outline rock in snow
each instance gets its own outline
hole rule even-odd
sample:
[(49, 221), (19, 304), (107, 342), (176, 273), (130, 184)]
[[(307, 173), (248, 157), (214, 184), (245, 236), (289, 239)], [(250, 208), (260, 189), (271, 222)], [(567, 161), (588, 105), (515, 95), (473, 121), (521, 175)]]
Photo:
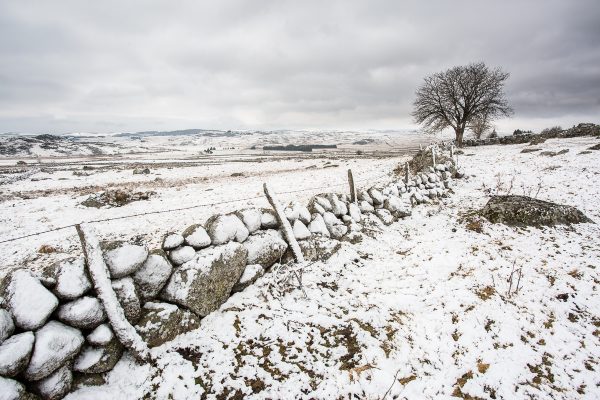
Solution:
[(0, 344), (10, 336), (14, 331), (14, 323), (12, 317), (9, 312), (3, 309), (0, 309)]
[(68, 300), (72, 300), (81, 296), (91, 289), (92, 285), (85, 270), (85, 262), (83, 258), (74, 258), (60, 263), (57, 268), (56, 277), (56, 284), (53, 289), (54, 294), (61, 299)]
[(262, 215), (260, 210), (256, 208), (252, 208), (248, 209), (241, 210), (236, 212), (236, 214), (242, 221), (248, 230), (250, 234), (254, 233), (261, 228), (261, 215)]
[(86, 345), (76, 358), (73, 367), (74, 371), (85, 373), (102, 373), (112, 370), (121, 357), (124, 349), (117, 339), (114, 339), (105, 346), (92, 346)]
[(251, 264), (246, 266), (242, 275), (239, 280), (232, 289), (232, 293), (235, 293), (243, 291), (246, 288), (256, 282), (257, 279), (264, 275), (265, 269), (259, 264)]
[(140, 318), (141, 306), (139, 298), (136, 291), (133, 279), (131, 277), (127, 277), (116, 280), (113, 280), (111, 284), (114, 291), (124, 311), (126, 317), (129, 322), (134, 323)]
[(206, 223), (206, 229), (214, 245), (219, 245), (224, 244), (232, 240), (239, 242), (242, 242), (246, 240), (249, 234), (248, 230), (242, 221), (234, 214), (229, 214), (225, 215), (216, 215), (211, 217)]
[(91, 332), (86, 338), (89, 344), (100, 346), (108, 344), (115, 336), (110, 326), (106, 323), (100, 325)]
[(30, 358), (33, 349), (34, 339), (34, 335), (31, 331), (15, 335), (6, 340), (0, 347), (0, 375), (8, 377), (14, 377), (26, 368)]
[(411, 215), (412, 211), (411, 207), (399, 198), (395, 196), (389, 196), (384, 202), (384, 208), (388, 210), (393, 216), (397, 218), (401, 218), (406, 217)]
[(58, 305), (58, 299), (35, 278), (28, 271), (22, 270), (16, 270), (11, 274), (9, 283), (7, 287), (5, 297), (8, 308), (14, 318), (16, 326), (24, 330), (35, 330), (44, 324), (50, 315)]
[(298, 219), (294, 221), (293, 226), (293, 231), (294, 235), (297, 240), (303, 240), (311, 237), (311, 233), (301, 220)]
[(166, 283), (172, 272), (173, 267), (166, 258), (165, 253), (160, 250), (152, 251), (144, 263), (132, 276), (133, 280), (137, 287), (139, 295), (144, 299), (155, 298)]
[(49, 376), (34, 383), (33, 386), (36, 392), (39, 393), (42, 398), (46, 400), (55, 400), (63, 398), (70, 390), (73, 382), (73, 376), (71, 370), (67, 364)]
[(262, 210), (261, 219), (261, 228), (264, 229), (274, 229), (278, 228), (279, 224), (273, 210), (264, 209)]
[(0, 376), (0, 400), (21, 400), (25, 394), (25, 389), (23, 385), (19, 382), (15, 380), (6, 378)]
[(229, 243), (222, 246), (211, 247), (198, 253), (194, 259), (175, 269), (167, 284), (161, 293), (161, 298), (186, 307), (201, 316), (205, 316), (216, 309), (227, 300), (232, 288), (241, 276), (245, 267), (248, 252), (243, 245), (236, 243)]
[(211, 240), (209, 236), (203, 226), (199, 224), (195, 224), (188, 227), (183, 233), (184, 240), (187, 245), (192, 247), (197, 250), (207, 247), (211, 244)]
[(244, 246), (247, 250), (248, 264), (260, 264), (266, 269), (270, 268), (275, 263), (280, 260), (287, 249), (288, 245), (283, 239), (281, 233), (272, 229), (258, 232), (250, 237), (244, 244)]
[(164, 237), (162, 245), (162, 249), (167, 250), (171, 250), (176, 248), (180, 246), (184, 241), (184, 237), (181, 235), (177, 233), (169, 233)]
[(364, 200), (361, 200), (359, 204), (359, 208), (362, 213), (370, 213), (374, 212), (375, 209), (374, 208), (370, 203)]
[(313, 219), (310, 223), (308, 227), (309, 231), (313, 233), (322, 235), (326, 237), (330, 237), (330, 233), (328, 230), (322, 215), (318, 214), (313, 215)]
[(331, 237), (338, 239), (347, 233), (348, 228), (331, 212), (326, 212), (323, 216), (324, 221), (327, 228), (330, 233)]
[(142, 316), (136, 327), (141, 337), (147, 342), (148, 346), (153, 347), (159, 346), (181, 334), (200, 327), (200, 320), (196, 315), (187, 310), (181, 309), (175, 305), (167, 303), (149, 302), (144, 305), (142, 312)]
[(383, 209), (377, 209), (375, 210), (375, 214), (379, 217), (384, 224), (385, 225), (389, 225), (393, 223), (394, 222), (394, 218), (390, 212), (386, 209), (381, 208)]
[(361, 211), (358, 205), (354, 203), (350, 203), (348, 206), (349, 215), (350, 215), (352, 219), (356, 222), (361, 222), (362, 217), (361, 212)]
[(178, 248), (169, 252), (169, 258), (176, 266), (184, 263), (190, 260), (194, 257), (196, 252), (194, 248), (190, 246), (184, 246), (179, 248)]
[(84, 341), (83, 336), (80, 331), (56, 321), (50, 321), (35, 333), (35, 341), (33, 353), (29, 364), (25, 372), (25, 378), (32, 381), (39, 380), (48, 376), (62, 366), (76, 355), (79, 351)]
[(93, 329), (106, 320), (106, 315), (103, 306), (98, 298), (89, 296), (86, 296), (62, 305), (58, 308), (58, 318), (62, 321), (74, 327), (81, 329)]
[(111, 278), (116, 279), (132, 274), (143, 264), (148, 255), (147, 247), (130, 244), (113, 243), (107, 246), (107, 249), (104, 253), (104, 258), (111, 274)]

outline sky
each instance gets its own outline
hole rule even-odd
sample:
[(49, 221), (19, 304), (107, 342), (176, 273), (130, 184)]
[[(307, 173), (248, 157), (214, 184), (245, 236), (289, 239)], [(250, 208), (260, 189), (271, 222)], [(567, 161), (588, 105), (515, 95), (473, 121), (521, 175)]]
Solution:
[(426, 76), (453, 66), (482, 61), (492, 67), (500, 67), (511, 74), (506, 86), (506, 96), (516, 112), (513, 117), (495, 122), (499, 130), (536, 129), (557, 125), (567, 127), (580, 122), (600, 122), (600, 1), (596, 0), (534, 0), (322, 1), (247, 0), (193, 1), (111, 0), (91, 2), (73, 1), (22, 1), (0, 0), (0, 132), (42, 133), (144, 131), (195, 128), (220, 129), (401, 129), (415, 126), (410, 116), (415, 90)]

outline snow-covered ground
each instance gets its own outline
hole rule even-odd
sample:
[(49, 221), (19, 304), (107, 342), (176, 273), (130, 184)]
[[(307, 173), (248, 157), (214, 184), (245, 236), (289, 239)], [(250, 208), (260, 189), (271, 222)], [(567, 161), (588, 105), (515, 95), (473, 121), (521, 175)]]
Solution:
[[(417, 206), (412, 216), (387, 227), (378, 226), (356, 244), (344, 243), (339, 252), (326, 262), (311, 264), (302, 275), (307, 298), (299, 288), (283, 294), (274, 289), (269, 273), (243, 292), (234, 295), (217, 311), (202, 320), (200, 328), (151, 351), (159, 358), (157, 366), (139, 365), (127, 357), (120, 361), (102, 386), (81, 388), (67, 399), (200, 398), (350, 398), (389, 399), (452, 398), (600, 398), (600, 296), (600, 225), (592, 224), (546, 228), (517, 229), (473, 219), (472, 212), (485, 204), (490, 193), (524, 194), (577, 207), (596, 222), (600, 222), (599, 196), (600, 152), (579, 153), (598, 142), (596, 138), (556, 139), (537, 146), (546, 150), (570, 150), (555, 157), (521, 151), (526, 145), (468, 148), (460, 158), (469, 178), (457, 183), (455, 195), (444, 205)], [(318, 184), (338, 182), (327, 177), (345, 172), (346, 164), (338, 170), (312, 169), (305, 175), (299, 170), (281, 173), (275, 187), (301, 186), (311, 180)], [(361, 178), (391, 169), (396, 159), (356, 161)], [(213, 185), (229, 185), (242, 195), (257, 192), (259, 186), (247, 188), (235, 179)], [(512, 286), (507, 281), (512, 271), (523, 271), (516, 291), (517, 272)], [(195, 190), (180, 188), (185, 194), (178, 203), (185, 204)]]

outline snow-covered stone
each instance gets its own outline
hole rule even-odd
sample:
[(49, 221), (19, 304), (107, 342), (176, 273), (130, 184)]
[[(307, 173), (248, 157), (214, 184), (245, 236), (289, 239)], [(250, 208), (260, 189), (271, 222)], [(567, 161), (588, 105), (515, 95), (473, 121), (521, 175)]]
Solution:
[(266, 269), (270, 268), (275, 263), (279, 261), (286, 251), (288, 246), (286, 242), (284, 241), (280, 232), (275, 230), (270, 229), (268, 230), (261, 231), (250, 237), (244, 244), (244, 246), (247, 250), (247, 264), (260, 264)]
[(370, 213), (374, 212), (375, 208), (368, 202), (363, 200), (359, 202), (359, 208), (362, 213)]
[(340, 217), (347, 214), (348, 210), (346, 204), (338, 199), (336, 195), (332, 194), (331, 196), (330, 194), (329, 200), (332, 206), (332, 210), (331, 212), (336, 216)]
[(196, 252), (194, 248), (190, 246), (182, 246), (169, 252), (169, 258), (173, 264), (177, 266), (182, 264), (190, 260), (195, 256)]
[(93, 345), (101, 346), (106, 345), (115, 337), (112, 329), (109, 324), (105, 323), (100, 325), (93, 330), (86, 338), (87, 342)]
[(78, 372), (87, 373), (103, 373), (112, 370), (123, 354), (123, 347), (116, 338), (114, 339), (104, 346), (92, 346), (86, 345), (76, 358), (73, 365), (73, 369)]
[(314, 214), (313, 219), (310, 223), (308, 227), (308, 228), (311, 232), (315, 234), (320, 235), (327, 237), (330, 237), (330, 233), (321, 214)]
[(242, 275), (239, 280), (232, 289), (232, 293), (236, 293), (242, 291), (246, 288), (254, 283), (259, 278), (264, 275), (265, 271), (263, 267), (259, 264), (251, 264), (246, 266)]
[(211, 244), (211, 240), (208, 234), (202, 225), (195, 224), (188, 227), (182, 234), (187, 245), (192, 247), (197, 250), (207, 247)]
[(58, 318), (62, 321), (74, 327), (81, 329), (93, 329), (106, 320), (106, 314), (102, 305), (98, 298), (89, 296), (86, 296), (61, 305), (58, 310)]
[(141, 308), (140, 300), (137, 294), (134, 282), (131, 277), (126, 277), (117, 280), (113, 280), (111, 284), (114, 291), (122, 307), (126, 317), (129, 322), (134, 323), (140, 318)]
[(261, 228), (264, 229), (274, 229), (279, 227), (279, 224), (273, 211), (271, 210), (267, 210), (263, 209), (262, 211), (261, 218)]
[(0, 345), (0, 375), (7, 377), (14, 377), (26, 368), (30, 358), (33, 349), (34, 339), (34, 334), (31, 332), (26, 332), (12, 336)]
[(412, 212), (411, 207), (399, 198), (395, 196), (389, 196), (384, 202), (384, 208), (388, 210), (394, 217), (399, 218), (410, 216)]
[(393, 223), (394, 222), (394, 218), (390, 212), (386, 209), (384, 208), (380, 208), (382, 209), (377, 209), (375, 210), (375, 214), (380, 218), (385, 225), (389, 225)]
[(314, 199), (315, 203), (322, 207), (324, 211), (330, 211), (332, 210), (332, 206), (330, 202), (327, 198), (319, 196), (315, 196)]
[(338, 239), (347, 233), (348, 228), (331, 212), (326, 212), (323, 216), (324, 221), (327, 228), (330, 233), (331, 237)]
[(361, 222), (362, 218), (361, 211), (358, 205), (354, 203), (350, 203), (348, 206), (348, 211), (351, 218), (356, 222)]
[(83, 258), (80, 257), (63, 261), (57, 266), (55, 278), (56, 279), (56, 283), (53, 289), (54, 294), (61, 299), (66, 300), (73, 300), (83, 295), (91, 289), (92, 285), (85, 270), (85, 262)]
[(236, 212), (236, 214), (241, 220), (244, 224), (248, 230), (250, 234), (254, 233), (261, 228), (261, 215), (262, 215), (260, 210), (256, 208), (250, 208), (242, 210)]
[(229, 243), (222, 246), (211, 247), (198, 253), (194, 259), (184, 264), (175, 270), (161, 293), (161, 298), (183, 306), (204, 317), (216, 309), (227, 300), (232, 288), (241, 276), (246, 265), (248, 251), (242, 244), (234, 243)]
[(357, 192), (357, 199), (362, 202), (363, 200), (371, 205), (373, 205), (373, 200), (367, 191), (363, 189), (359, 189)]
[(234, 214), (228, 214), (224, 215), (220, 214), (211, 217), (206, 223), (206, 229), (211, 239), (213, 245), (219, 245), (224, 244), (232, 240), (239, 242), (243, 242), (248, 238), (249, 232), (243, 222)]
[(36, 393), (38, 393), (43, 400), (56, 400), (61, 399), (70, 391), (73, 381), (73, 375), (71, 370), (67, 364), (47, 377), (33, 383), (33, 387)]
[(9, 276), (9, 282), (4, 296), (7, 307), (14, 319), (16, 326), (24, 330), (34, 330), (43, 325), (58, 305), (58, 299), (33, 276), (28, 271), (22, 270), (16, 270)]
[(104, 259), (110, 271), (111, 278), (116, 279), (132, 274), (143, 264), (148, 255), (148, 249), (144, 246), (137, 245), (126, 243), (115, 242), (107, 245), (104, 254)]
[(0, 400), (19, 400), (24, 399), (25, 393), (26, 393), (25, 388), (21, 383), (15, 380), (7, 378), (0, 376)]
[(298, 219), (294, 221), (293, 226), (293, 231), (294, 235), (297, 240), (303, 240), (308, 238), (312, 235), (310, 231), (304, 224), (300, 219)]
[(80, 331), (56, 321), (50, 321), (35, 333), (35, 341), (33, 353), (28, 366), (25, 372), (25, 377), (29, 380), (39, 380), (48, 376), (74, 357), (79, 351), (84, 341), (83, 336)]
[(140, 320), (136, 325), (136, 329), (147, 344), (151, 347), (159, 346), (168, 341), (172, 340), (179, 335), (197, 328), (201, 325), (198, 317), (190, 311), (182, 309), (173, 304), (154, 302), (147, 302), (142, 309), (142, 316)]
[(373, 200), (373, 204), (375, 205), (379, 205), (383, 204), (384, 200), (384, 196), (383, 195), (378, 189), (374, 188), (369, 188), (368, 193)]
[(12, 317), (9, 312), (3, 309), (0, 309), (0, 344), (5, 340), (11, 335), (13, 334), (15, 328), (14, 323)]
[(162, 245), (162, 249), (167, 250), (171, 250), (176, 248), (183, 244), (184, 240), (184, 238), (181, 234), (175, 233), (169, 233), (164, 237)]
[(167, 259), (163, 251), (158, 250), (150, 253), (143, 265), (132, 275), (133, 280), (137, 287), (139, 295), (144, 299), (148, 299), (155, 298), (166, 283), (172, 272), (173, 268), (171, 264)]
[(309, 205), (309, 210), (313, 212), (321, 215), (325, 213), (326, 211), (321, 205), (315, 202), (311, 202)]

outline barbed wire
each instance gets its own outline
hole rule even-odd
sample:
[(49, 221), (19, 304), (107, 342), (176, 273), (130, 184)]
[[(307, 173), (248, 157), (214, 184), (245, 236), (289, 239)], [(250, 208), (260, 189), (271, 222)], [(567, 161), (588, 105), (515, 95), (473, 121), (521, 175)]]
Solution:
[[(164, 210), (151, 211), (107, 218), (87, 221), (81, 223), (91, 224), (131, 218), (143, 216), (182, 211), (192, 209), (219, 205), (258, 199), (263, 198), (262, 194), (257, 196), (219, 201), (212, 203), (207, 203)], [(78, 224), (70, 224), (64, 226), (37, 232), (2, 240), (0, 240), (0, 244), (11, 242), (31, 237), (75, 227)], [(296, 190), (279, 192), (276, 194), (280, 195), (296, 193), (308, 191), (329, 189), (327, 188), (349, 185), (346, 181), (345, 183), (333, 184), (325, 186), (306, 188)], [(388, 175), (388, 172), (375, 177), (363, 178), (356, 181), (357, 183), (364, 182), (369, 180), (374, 182)]]

